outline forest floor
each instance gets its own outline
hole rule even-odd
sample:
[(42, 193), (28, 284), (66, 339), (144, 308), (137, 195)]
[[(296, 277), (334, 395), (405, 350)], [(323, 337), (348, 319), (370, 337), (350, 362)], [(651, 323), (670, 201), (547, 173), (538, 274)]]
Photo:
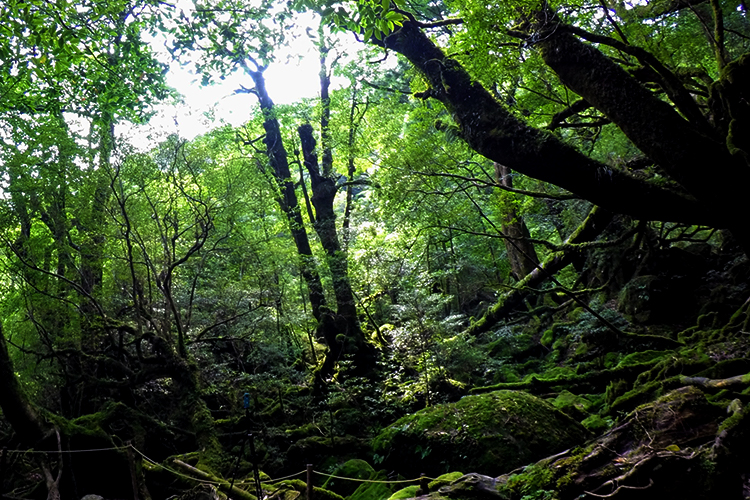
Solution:
[[(204, 391), (218, 447), (198, 449), (195, 436), (180, 427), (118, 402), (107, 402), (98, 413), (59, 423), (67, 450), (101, 449), (97, 453), (60, 454), (57, 469), (74, 472), (76, 497), (95, 493), (99, 498), (188, 499), (233, 498), (257, 499), (258, 494), (271, 499), (292, 500), (307, 494), (306, 467), (310, 463), (314, 498), (333, 500), (399, 500), (403, 498), (541, 500), (591, 498), (685, 499), (750, 498), (750, 335), (748, 306), (750, 263), (740, 252), (721, 252), (703, 243), (637, 255), (613, 255), (611, 250), (591, 254), (580, 274), (588, 286), (573, 299), (554, 288), (526, 297), (523, 306), (493, 328), (470, 339), (455, 336), (441, 345), (461, 342), (452, 354), (454, 365), (470, 364), (459, 381), (443, 366), (411, 368), (394, 383), (396, 364), (382, 345), (380, 367), (367, 377), (349, 375), (345, 362), (324, 390), (314, 388), (303, 364), (297, 381), (279, 381), (256, 387), (239, 406), (228, 408), (227, 397), (214, 389)], [(32, 454), (5, 450), (0, 461), (1, 498), (46, 498), (43, 470)], [(4, 444), (13, 442), (9, 428), (2, 427)], [(175, 404), (155, 396), (150, 404)], [(471, 365), (469, 354), (483, 361)]]

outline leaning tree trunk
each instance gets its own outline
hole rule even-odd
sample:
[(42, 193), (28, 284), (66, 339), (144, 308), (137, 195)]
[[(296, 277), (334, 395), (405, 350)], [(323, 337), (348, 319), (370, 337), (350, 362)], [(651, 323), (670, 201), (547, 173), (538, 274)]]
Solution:
[[(490, 159), (531, 177), (555, 184), (609, 210), (643, 220), (656, 220), (708, 225), (729, 228), (746, 253), (750, 256), (750, 235), (746, 223), (746, 187), (750, 182), (745, 140), (734, 140), (736, 129), (728, 126), (727, 131), (712, 129), (687, 91), (671, 78), (665, 78), (665, 92), (682, 115), (666, 102), (640, 85), (635, 79), (595, 47), (592, 43), (606, 43), (635, 56), (663, 74), (670, 73), (654, 57), (642, 50), (563, 25), (553, 13), (544, 10), (535, 22), (528, 23), (527, 37), (540, 51), (544, 62), (557, 73), (563, 83), (604, 114), (645, 154), (672, 176), (672, 185), (635, 177), (626, 170), (601, 163), (577, 151), (547, 131), (535, 129), (511, 114), (456, 61), (448, 57), (422, 32), (417, 23), (409, 21), (378, 43), (404, 55), (424, 76), (429, 88), (416, 96), (440, 100), (451, 114), (463, 139), (476, 151)], [(738, 128), (747, 122), (746, 106), (741, 104), (747, 97), (749, 55), (729, 64), (712, 89), (712, 97), (722, 102), (721, 109)], [(592, 44), (584, 44), (576, 36), (589, 40)], [(712, 165), (710, 176), (706, 172), (706, 165)]]
[[(467, 329), (467, 333), (474, 335), (487, 331), (511, 312), (521, 306), (524, 300), (529, 294), (529, 289), (535, 287), (548, 280), (555, 274), (571, 263), (578, 254), (575, 250), (562, 250), (553, 253), (520, 281), (515, 288), (500, 296), (495, 304), (486, 311), (485, 315)], [(594, 207), (587, 217), (566, 241), (565, 243), (581, 243), (594, 240), (607, 226), (612, 218), (612, 213), (598, 207)]]
[(50, 435), (51, 429), (46, 426), (24, 392), (15, 374), (12, 361), (9, 354), (5, 338), (0, 325), (0, 388), (0, 406), (4, 417), (9, 423), (21, 442), (32, 447)]
[[(11, 426), (21, 444), (29, 448), (44, 448), (53, 434), (57, 435), (57, 450), (60, 448), (60, 435), (44, 422), (24, 392), (15, 374), (4, 334), (0, 324), (0, 388), (0, 407), (5, 418)], [(53, 475), (52, 455), (42, 454), (37, 455), (37, 461), (42, 471), (48, 491), (47, 500), (60, 500), (59, 488), (62, 470), (62, 460), (57, 463), (57, 473)]]
[(461, 137), (477, 152), (520, 173), (548, 182), (568, 190), (608, 210), (646, 220), (680, 221), (695, 224), (711, 224), (717, 222), (715, 217), (707, 212), (705, 206), (686, 193), (635, 177), (622, 169), (617, 169), (588, 157), (546, 131), (535, 129), (514, 116), (485, 89), (456, 61), (446, 56), (420, 29), (414, 22), (408, 21), (379, 43), (405, 56), (424, 76), (430, 88), (416, 96), (424, 98), (434, 98), (443, 103), (458, 126)]

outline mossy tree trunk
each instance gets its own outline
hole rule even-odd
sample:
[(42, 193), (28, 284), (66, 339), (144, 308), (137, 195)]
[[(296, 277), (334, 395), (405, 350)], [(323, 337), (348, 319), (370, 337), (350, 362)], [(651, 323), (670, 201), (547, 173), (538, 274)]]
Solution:
[[(469, 327), (466, 331), (471, 334), (478, 334), (488, 330), (509, 313), (522, 305), (524, 300), (529, 294), (529, 288), (535, 287), (544, 282), (571, 263), (578, 256), (578, 252), (574, 250), (562, 250), (553, 253), (520, 281), (515, 288), (500, 296), (495, 304), (487, 310), (483, 317)], [(582, 243), (596, 239), (612, 220), (612, 213), (598, 207), (594, 207), (587, 217), (566, 241), (565, 243), (572, 244)]]
[(0, 388), (0, 406), (4, 417), (9, 423), (21, 442), (29, 446), (35, 445), (50, 435), (51, 428), (46, 425), (24, 392), (15, 374), (13, 364), (8, 351), (6, 340), (0, 324)]
[[(509, 208), (505, 213), (502, 228), (505, 237), (504, 241), (513, 276), (517, 281), (522, 279), (536, 269), (539, 261), (534, 245), (529, 241), (530, 233), (526, 224), (514, 208)], [(503, 165), (495, 163), (496, 176), (500, 184), (506, 187), (513, 188), (510, 168)]]
[[(44, 421), (23, 390), (16, 376), (5, 338), (0, 324), (0, 388), (0, 409), (22, 445), (30, 448), (45, 449), (44, 443), (50, 439), (54, 432), (57, 436), (57, 444), (59, 450), (60, 442), (60, 434)], [(39, 454), (35, 457), (45, 479), (48, 500), (60, 500), (60, 483), (62, 472), (62, 461), (58, 461), (56, 472), (52, 463), (56, 458), (51, 454)]]

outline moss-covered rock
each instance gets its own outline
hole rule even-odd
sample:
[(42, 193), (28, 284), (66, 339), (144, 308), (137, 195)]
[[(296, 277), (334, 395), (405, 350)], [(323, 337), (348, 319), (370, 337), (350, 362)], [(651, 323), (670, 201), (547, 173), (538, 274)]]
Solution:
[(389, 497), (388, 500), (400, 500), (412, 498), (416, 497), (419, 489), (419, 485), (412, 485), (405, 488), (398, 490)]
[(375, 452), (385, 457), (386, 465), (407, 476), (416, 476), (420, 473), (434, 474), (452, 469), (461, 469), (496, 475), (545, 456), (562, 450), (586, 438), (589, 434), (581, 425), (546, 402), (527, 393), (512, 391), (496, 391), (486, 394), (466, 397), (455, 403), (435, 406), (404, 417), (385, 429), (373, 442)]
[(551, 401), (552, 405), (575, 420), (580, 421), (586, 419), (590, 414), (591, 401), (582, 396), (574, 394), (566, 390), (562, 390), (555, 399)]
[[(334, 469), (331, 475), (336, 477), (330, 477), (324, 482), (323, 487), (345, 497), (352, 495), (362, 483), (353, 480), (356, 480), (370, 479), (377, 474), (370, 464), (363, 460), (359, 459), (353, 459), (347, 461)], [(340, 479), (341, 478), (351, 478), (352, 480)]]
[(429, 483), (428, 487), (430, 491), (434, 491), (444, 486), (447, 486), (461, 478), (461, 477), (465, 475), (461, 472), (456, 471), (454, 472), (450, 472), (439, 476)]
[(585, 419), (581, 422), (584, 427), (590, 431), (595, 434), (599, 434), (607, 430), (612, 424), (611, 420), (605, 419), (598, 415), (591, 415)]
[(496, 478), (475, 473), (471, 473), (463, 476), (453, 482), (449, 485), (441, 488), (436, 492), (431, 492), (429, 498), (435, 500), (441, 498), (464, 499), (481, 500), (479, 499), (496, 500), (507, 500), (510, 498), (507, 493), (503, 488), (503, 484)]
[[(263, 485), (263, 491), (271, 490), (268, 499), (279, 500), (294, 500), (305, 496), (307, 486), (304, 481), (297, 479), (278, 481), (272, 485)], [(328, 489), (317, 487), (313, 487), (313, 498), (320, 500), (345, 500), (342, 496)]]
[(370, 482), (359, 483), (357, 489), (348, 498), (348, 500), (387, 500), (392, 494), (395, 489), (392, 485), (387, 483), (387, 475), (386, 471), (380, 471), (370, 476)]
[[(666, 498), (705, 500), (716, 498), (740, 498), (742, 483), (728, 489), (717, 480), (716, 470), (730, 466), (714, 462), (710, 455), (716, 452), (718, 423), (724, 410), (709, 403), (702, 391), (692, 387), (682, 387), (632, 411), (612, 430), (596, 440), (558, 455), (546, 458), (518, 472), (496, 478), (501, 493), (515, 499), (522, 498), (570, 500), (591, 496), (590, 492), (610, 498), (636, 498), (646, 500), (658, 500)], [(743, 449), (748, 441), (742, 440), (728, 447), (732, 450)], [(734, 479), (739, 478), (745, 467), (741, 466), (734, 471)], [(735, 463), (747, 463), (737, 460), (738, 456), (731, 453)], [(735, 495), (726, 495), (731, 489)]]

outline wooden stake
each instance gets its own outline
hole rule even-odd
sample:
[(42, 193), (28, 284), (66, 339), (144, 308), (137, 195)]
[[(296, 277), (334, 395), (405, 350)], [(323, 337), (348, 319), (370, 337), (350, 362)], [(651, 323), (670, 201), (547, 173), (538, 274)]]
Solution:
[(307, 500), (313, 500), (313, 484), (312, 480), (313, 464), (307, 464), (306, 468), (307, 474), (306, 478), (307, 494)]

